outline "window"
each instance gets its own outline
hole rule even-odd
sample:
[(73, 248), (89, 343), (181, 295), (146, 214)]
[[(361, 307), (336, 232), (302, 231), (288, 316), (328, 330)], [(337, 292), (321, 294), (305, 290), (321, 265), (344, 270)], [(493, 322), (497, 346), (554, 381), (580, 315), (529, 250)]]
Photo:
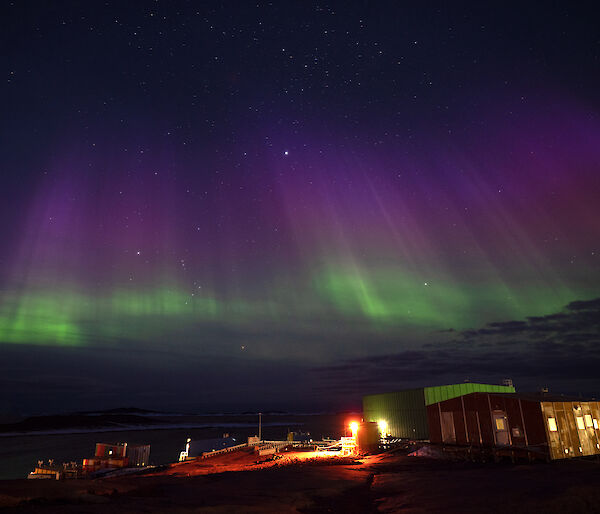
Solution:
[(579, 416), (576, 417), (577, 425), (578, 429), (583, 430), (585, 429), (585, 425), (583, 417)]
[(593, 425), (594, 429), (599, 429), (599, 427), (598, 420), (594, 418), (593, 421)]
[(588, 427), (588, 428), (593, 426), (592, 418), (591, 415), (587, 414), (584, 417), (585, 422), (585, 426)]
[(495, 418), (496, 425), (496, 429), (499, 431), (501, 431), (506, 430), (504, 420), (503, 418)]
[(548, 419), (548, 423), (549, 431), (554, 432), (558, 431), (557, 426), (556, 419), (552, 417), (549, 417)]

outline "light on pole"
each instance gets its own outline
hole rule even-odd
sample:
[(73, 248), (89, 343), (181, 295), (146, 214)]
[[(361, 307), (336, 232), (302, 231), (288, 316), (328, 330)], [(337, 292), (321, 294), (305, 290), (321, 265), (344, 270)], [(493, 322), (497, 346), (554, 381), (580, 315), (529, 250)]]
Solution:
[(262, 414), (263, 413), (259, 412), (259, 428), (258, 435), (259, 441), (262, 440)]

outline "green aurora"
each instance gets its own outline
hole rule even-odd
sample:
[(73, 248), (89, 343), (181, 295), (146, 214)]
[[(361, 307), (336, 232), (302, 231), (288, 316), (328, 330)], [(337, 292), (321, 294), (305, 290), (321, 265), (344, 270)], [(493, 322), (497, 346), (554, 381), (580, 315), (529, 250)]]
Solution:
[(0, 340), (6, 343), (72, 346), (81, 346), (115, 338), (160, 340), (183, 324), (196, 326), (200, 334), (205, 323), (230, 326), (241, 330), (254, 326), (280, 326), (298, 323), (308, 327), (315, 318), (335, 323), (351, 322), (365, 334), (386, 332), (397, 335), (407, 328), (417, 328), (430, 332), (449, 329), (461, 330), (480, 326), (490, 319), (519, 319), (556, 312), (572, 300), (593, 297), (593, 292), (575, 294), (567, 288), (552, 289), (533, 284), (510, 289), (499, 280), (470, 285), (440, 280), (426, 281), (396, 269), (368, 271), (355, 269), (323, 269), (302, 281), (309, 286), (290, 291), (283, 287), (273, 288), (273, 297), (220, 297), (216, 294), (190, 292), (172, 282), (170, 286), (150, 287), (129, 286), (99, 293), (90, 293), (76, 287), (55, 287), (51, 293), (44, 289), (30, 289), (23, 294), (3, 293), (0, 306)]

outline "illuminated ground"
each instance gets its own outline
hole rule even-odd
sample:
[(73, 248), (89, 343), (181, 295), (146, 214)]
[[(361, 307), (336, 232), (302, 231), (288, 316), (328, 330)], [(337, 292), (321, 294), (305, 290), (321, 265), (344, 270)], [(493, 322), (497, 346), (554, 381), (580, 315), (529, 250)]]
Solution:
[(318, 459), (323, 461), (340, 458), (340, 452), (290, 451), (279, 453), (277, 459), (267, 456), (258, 457), (253, 450), (243, 450), (205, 459), (198, 459), (171, 465), (166, 469), (152, 475), (155, 476), (165, 475), (184, 476), (193, 476), (227, 472), (244, 471), (277, 467), (287, 466)]
[(335, 512), (368, 514), (376, 512), (417, 514), (434, 513), (467, 513), (599, 512), (600, 492), (597, 486), (600, 475), (600, 464), (595, 461), (575, 461), (546, 464), (480, 464), (444, 461), (393, 454), (367, 457), (358, 461), (336, 458), (316, 458), (309, 452), (303, 454), (291, 453), (275, 461), (256, 464), (256, 457), (247, 451), (200, 461), (177, 464), (151, 476), (123, 477), (103, 480), (62, 482), (17, 480), (0, 482), (0, 512), (61, 514), (118, 512), (229, 513), (315, 513)]

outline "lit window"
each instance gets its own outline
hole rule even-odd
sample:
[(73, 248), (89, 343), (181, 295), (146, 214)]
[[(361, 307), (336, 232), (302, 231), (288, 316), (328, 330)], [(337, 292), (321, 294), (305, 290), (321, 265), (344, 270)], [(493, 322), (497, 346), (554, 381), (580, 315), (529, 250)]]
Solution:
[(592, 427), (593, 425), (592, 419), (591, 415), (587, 414), (584, 417), (585, 422), (585, 426), (588, 427)]
[(504, 419), (502, 418), (497, 418), (495, 419), (496, 423), (496, 428), (498, 431), (502, 431), (505, 430), (505, 426)]
[(576, 417), (577, 425), (578, 429), (583, 430), (585, 429), (585, 425), (583, 417), (578, 416)]
[(556, 419), (552, 417), (551, 417), (549, 418), (548, 419), (548, 423), (549, 431), (554, 432), (558, 431), (557, 426)]
[(593, 421), (593, 427), (596, 429), (600, 428), (599, 427), (598, 420), (594, 418)]

